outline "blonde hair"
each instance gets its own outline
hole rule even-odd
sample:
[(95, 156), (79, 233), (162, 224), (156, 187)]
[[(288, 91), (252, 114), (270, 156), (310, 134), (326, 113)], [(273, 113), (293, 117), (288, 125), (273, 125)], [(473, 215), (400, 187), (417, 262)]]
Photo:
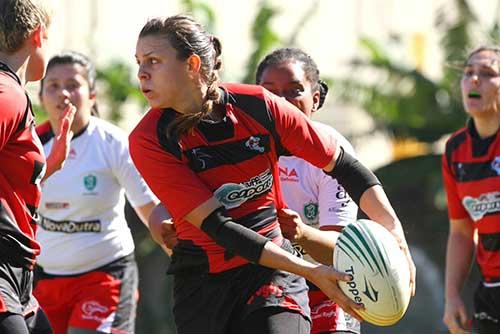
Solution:
[(23, 45), (25, 41), (32, 32), (40, 26), (48, 27), (51, 22), (51, 15), (48, 4), (45, 0), (0, 0), (0, 52), (13, 53), (19, 50)]

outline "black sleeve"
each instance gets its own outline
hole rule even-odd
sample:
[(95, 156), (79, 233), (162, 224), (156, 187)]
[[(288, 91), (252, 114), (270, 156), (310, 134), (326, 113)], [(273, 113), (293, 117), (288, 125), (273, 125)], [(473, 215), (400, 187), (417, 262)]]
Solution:
[(269, 239), (239, 224), (235, 223), (232, 219), (226, 212), (224, 208), (220, 207), (212, 212), (211, 214), (204, 219), (201, 225), (201, 230), (208, 234), (217, 244), (225, 248), (225, 249), (233, 252), (254, 263), (258, 263), (265, 244)]
[(336, 179), (345, 189), (354, 201), (359, 205), (360, 199), (363, 193), (369, 188), (375, 185), (380, 185), (380, 182), (373, 172), (366, 167), (359, 161), (348, 153), (340, 146), (340, 153), (336, 161), (336, 164), (333, 170), (325, 173)]

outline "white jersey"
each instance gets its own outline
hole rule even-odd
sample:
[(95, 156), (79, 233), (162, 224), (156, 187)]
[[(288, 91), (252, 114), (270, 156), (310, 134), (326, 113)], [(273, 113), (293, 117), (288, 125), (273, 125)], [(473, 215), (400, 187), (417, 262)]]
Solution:
[[(324, 173), (321, 168), (316, 167), (308, 162), (299, 158), (282, 156), (279, 160), (279, 171), (282, 191), (285, 202), (289, 208), (299, 213), (303, 222), (317, 228), (324, 226), (339, 225), (344, 226), (356, 220), (358, 208), (354, 201), (349, 196), (342, 186), (334, 179)], [(315, 304), (311, 306), (311, 314), (313, 321), (323, 322), (322, 318), (335, 317), (334, 326), (329, 330), (342, 331), (351, 331), (359, 334), (359, 323), (335, 304), (319, 301), (310, 295)], [(327, 132), (335, 138), (345, 151), (354, 156), (354, 150), (349, 142), (343, 136), (330, 126), (317, 122), (313, 122), (319, 130)], [(302, 253), (305, 259), (315, 262), (300, 245), (294, 244), (295, 248)], [(310, 290), (310, 294), (317, 292)]]
[[(279, 166), (281, 186), (284, 199), (289, 208), (299, 213), (303, 222), (314, 227), (318, 228), (322, 226), (337, 225), (345, 225), (356, 220), (358, 207), (339, 183), (334, 179), (324, 173), (322, 169), (318, 168), (306, 161), (296, 157), (288, 157), (282, 156), (279, 160)], [(339, 145), (343, 147), (345, 151), (354, 156), (354, 150), (349, 142), (339, 133), (331, 127), (318, 122), (313, 122), (319, 129), (327, 132), (337, 139)]]
[[(69, 156), (62, 170), (55, 173), (42, 184), (42, 196), (39, 211), (42, 217), (37, 233), (37, 238), (43, 248), (38, 258), (38, 262), (48, 274), (62, 275), (77, 274), (93, 270), (132, 253), (134, 249), (133, 238), (124, 218), (124, 190), (132, 206), (137, 208), (156, 199), (140, 176), (130, 158), (128, 146), (128, 137), (121, 129), (99, 118), (91, 117), (89, 124), (85, 130), (72, 139)], [(41, 136), (46, 155), (50, 152), (53, 142), (52, 132)]]

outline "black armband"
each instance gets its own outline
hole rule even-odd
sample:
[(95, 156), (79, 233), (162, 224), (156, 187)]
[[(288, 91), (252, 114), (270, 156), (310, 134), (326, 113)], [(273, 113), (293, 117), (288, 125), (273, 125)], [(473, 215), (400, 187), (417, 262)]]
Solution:
[(348, 153), (340, 146), (340, 152), (333, 170), (325, 173), (336, 179), (344, 188), (353, 200), (359, 205), (360, 199), (363, 193), (369, 188), (375, 185), (381, 185), (380, 182), (372, 171), (367, 168), (359, 161)]
[(269, 239), (255, 232), (254, 231), (232, 221), (232, 218), (228, 216), (224, 208), (220, 207), (212, 212), (212, 213), (203, 220), (200, 228), (214, 240), (219, 245), (223, 247), (227, 250), (233, 252), (254, 263), (258, 263), (265, 244)]

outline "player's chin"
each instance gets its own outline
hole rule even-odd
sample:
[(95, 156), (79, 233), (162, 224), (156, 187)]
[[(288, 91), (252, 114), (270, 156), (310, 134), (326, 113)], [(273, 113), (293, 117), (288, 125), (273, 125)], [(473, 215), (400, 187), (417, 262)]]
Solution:
[(163, 109), (167, 108), (166, 104), (163, 102), (157, 99), (153, 98), (146, 98), (150, 107), (156, 109)]

